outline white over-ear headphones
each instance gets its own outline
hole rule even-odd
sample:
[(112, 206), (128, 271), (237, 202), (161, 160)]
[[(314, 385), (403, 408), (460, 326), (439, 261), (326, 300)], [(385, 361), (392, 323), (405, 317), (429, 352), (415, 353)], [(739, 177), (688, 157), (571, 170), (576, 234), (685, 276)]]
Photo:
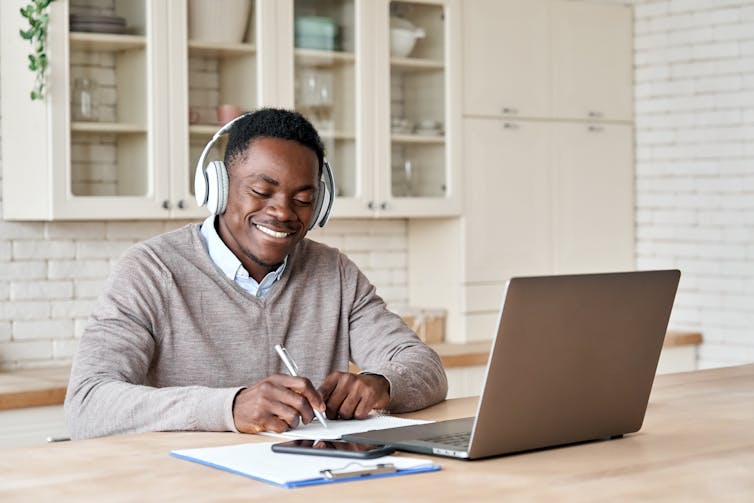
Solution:
[[(224, 135), (228, 133), (235, 122), (250, 114), (244, 114), (230, 121), (215, 133), (202, 152), (197, 163), (194, 186), (196, 201), (199, 206), (206, 206), (212, 214), (221, 214), (226, 210), (228, 194), (228, 173), (223, 161), (212, 161), (205, 168), (205, 160), (209, 152), (216, 142)], [(332, 209), (335, 195), (333, 174), (328, 162), (324, 159), (321, 177), (314, 208), (313, 218), (308, 227), (309, 231), (316, 226), (323, 227), (329, 219)]]

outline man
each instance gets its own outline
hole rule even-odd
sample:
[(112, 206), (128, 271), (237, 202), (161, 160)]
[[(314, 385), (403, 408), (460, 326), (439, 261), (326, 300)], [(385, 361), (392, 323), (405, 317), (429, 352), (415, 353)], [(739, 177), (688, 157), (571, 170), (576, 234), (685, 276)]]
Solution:
[[(236, 121), (230, 129), (225, 158), (228, 174), (227, 207), (223, 213), (148, 240), (129, 249), (115, 267), (82, 338), (73, 366), (64, 408), (73, 439), (141, 431), (190, 430), (256, 432), (268, 430), (281, 432), (312, 420), (315, 408), (331, 418), (365, 418), (374, 408), (402, 412), (426, 407), (445, 398), (448, 384), (438, 356), (412, 333), (397, 315), (390, 312), (367, 279), (349, 259), (337, 250), (304, 238), (314, 215), (324, 157), (322, 142), (311, 124), (296, 112), (263, 108)], [(277, 343), (286, 346), (297, 362), (302, 377), (287, 376), (274, 348)], [(349, 358), (363, 370), (359, 375), (347, 373)]]

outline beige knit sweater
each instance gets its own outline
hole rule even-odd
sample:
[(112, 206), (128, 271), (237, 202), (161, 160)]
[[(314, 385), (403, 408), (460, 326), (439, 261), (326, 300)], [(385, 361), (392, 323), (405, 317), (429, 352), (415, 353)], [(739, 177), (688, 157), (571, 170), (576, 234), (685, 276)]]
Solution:
[(364, 371), (384, 375), (390, 383), (390, 409), (395, 412), (416, 410), (445, 399), (447, 379), (437, 354), (419, 340), (396, 314), (391, 313), (357, 266), (337, 250), (304, 238), (290, 254), (285, 272), (264, 298), (253, 297), (222, 275), (209, 256), (197, 225), (192, 224), (133, 246), (116, 265), (81, 340), (72, 370), (64, 408), (72, 437), (79, 438), (143, 431), (187, 430), (233, 431), (232, 404), (237, 391), (275, 373), (286, 373), (273, 348), (276, 343), (285, 345), (297, 362), (301, 375), (308, 376), (317, 387), (331, 370), (347, 371), (349, 358)]

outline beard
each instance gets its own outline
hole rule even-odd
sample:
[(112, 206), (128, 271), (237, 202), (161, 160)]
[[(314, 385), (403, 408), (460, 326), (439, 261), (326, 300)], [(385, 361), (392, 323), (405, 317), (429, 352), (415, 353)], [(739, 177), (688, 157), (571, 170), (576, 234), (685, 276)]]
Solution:
[(245, 248), (242, 248), (244, 255), (250, 259), (256, 264), (266, 268), (271, 271), (276, 269), (283, 263), (282, 261), (275, 263), (271, 263), (263, 260), (257, 256), (249, 250)]

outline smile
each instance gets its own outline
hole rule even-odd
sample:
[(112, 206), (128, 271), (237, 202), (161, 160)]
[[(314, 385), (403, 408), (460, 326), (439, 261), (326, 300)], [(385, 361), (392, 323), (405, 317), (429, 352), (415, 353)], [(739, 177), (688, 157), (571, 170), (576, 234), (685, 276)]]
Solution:
[(273, 230), (255, 223), (255, 227), (263, 233), (272, 237), (279, 238), (283, 238), (287, 237), (287, 236), (292, 233), (278, 232)]

